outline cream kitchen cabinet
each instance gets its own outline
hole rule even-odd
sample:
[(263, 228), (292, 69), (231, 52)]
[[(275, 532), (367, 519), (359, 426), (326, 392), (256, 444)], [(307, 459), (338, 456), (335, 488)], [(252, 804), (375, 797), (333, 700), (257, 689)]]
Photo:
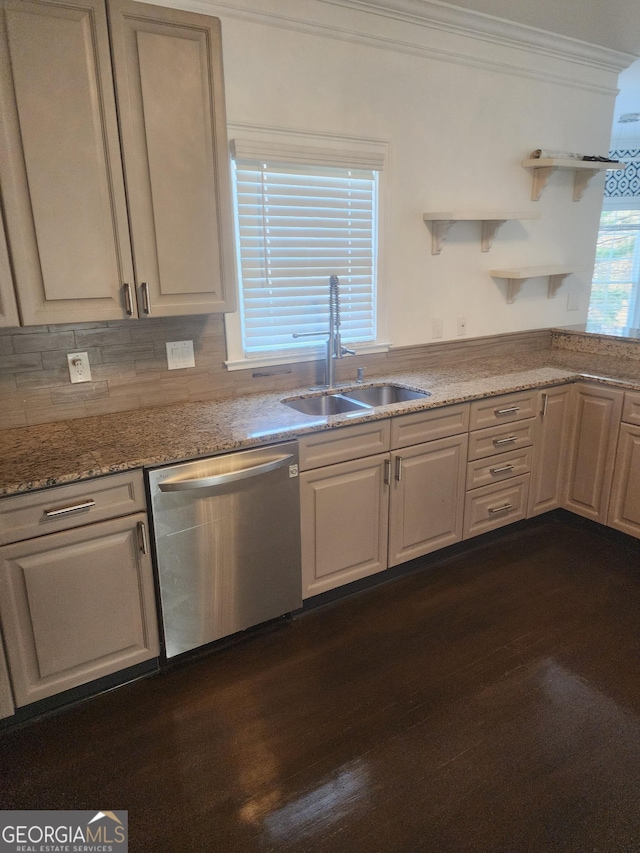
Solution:
[(391, 484), (389, 530), (389, 556), (388, 563), (390, 567), (458, 542), (462, 540), (466, 460), (468, 437), (466, 433), (394, 451), (391, 455)]
[(620, 430), (607, 524), (632, 536), (640, 539), (640, 393), (626, 393)]
[(130, 316), (192, 314), (233, 309), (234, 282), (230, 192), (227, 156), (219, 22), (214, 18), (121, 0), (78, 0), (71, 5), (61, 0), (0, 0), (0, 173), (7, 232), (22, 323), (26, 325), (116, 319)]
[(0, 719), (4, 719), (13, 715), (15, 710), (14, 705), (13, 698), (2, 638), (0, 633)]
[(300, 476), (303, 583), (303, 599), (373, 574), (458, 541), (462, 538), (465, 472), (469, 406), (463, 404), (404, 415), (388, 420), (366, 423), (301, 437), (299, 443), (302, 472)]
[(0, 326), (17, 326), (19, 323), (19, 319), (15, 297), (15, 292), (13, 282), (13, 275), (11, 269), (4, 225), (0, 210)]
[(0, 616), (16, 708), (158, 657), (159, 645), (151, 560), (148, 552), (142, 474), (138, 472), (103, 477), (90, 482), (5, 498), (0, 503), (0, 524), (6, 544), (0, 547)]
[(619, 428), (624, 396), (624, 391), (600, 385), (577, 383), (572, 390), (572, 425), (570, 429), (567, 480), (563, 504), (564, 508), (602, 524), (606, 524)]
[(533, 458), (530, 481), (528, 508), (528, 517), (532, 517), (562, 506), (566, 480), (566, 468), (569, 449), (569, 432), (571, 424), (572, 385), (564, 385), (545, 389), (540, 391), (538, 396), (539, 426), (533, 451)]
[(537, 391), (536, 389), (474, 401), (471, 405), (467, 474), (463, 538), (467, 539), (525, 518), (527, 513), (530, 474), (537, 431)]

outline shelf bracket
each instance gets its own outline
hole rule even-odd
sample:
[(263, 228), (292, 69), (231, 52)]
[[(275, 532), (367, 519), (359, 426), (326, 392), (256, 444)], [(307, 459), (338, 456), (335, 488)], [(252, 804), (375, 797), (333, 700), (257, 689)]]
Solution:
[(550, 166), (535, 168), (532, 181), (532, 190), (531, 199), (536, 202), (540, 199), (542, 192), (546, 185), (548, 180), (552, 173), (556, 171), (556, 167)]
[(584, 170), (580, 171), (576, 171), (574, 177), (573, 201), (576, 202), (581, 200), (584, 192), (593, 177), (601, 172), (601, 170)]
[(564, 280), (572, 273), (566, 272), (568, 273), (562, 273), (549, 276), (548, 289), (548, 298), (553, 299), (564, 282)]
[(514, 303), (517, 296), (522, 289), (524, 282), (528, 279), (520, 278), (522, 279), (511, 278), (507, 280), (507, 303)]
[(507, 221), (506, 219), (499, 220), (482, 220), (481, 247), (481, 252), (488, 252), (491, 248), (493, 239), (502, 225)]
[(450, 220), (434, 220), (430, 222), (430, 226), (432, 234), (432, 244), (431, 255), (439, 255), (441, 252), (443, 244), (451, 227), (457, 220), (452, 219)]

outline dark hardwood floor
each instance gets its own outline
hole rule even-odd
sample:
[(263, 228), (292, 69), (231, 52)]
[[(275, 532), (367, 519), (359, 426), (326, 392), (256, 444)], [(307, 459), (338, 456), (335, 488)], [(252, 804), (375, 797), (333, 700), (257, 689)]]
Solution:
[(128, 809), (131, 851), (311, 851), (369, 853), (399, 851), (515, 853), (640, 851), (640, 553), (561, 520), (543, 520), (439, 564), (310, 612), (278, 628), (179, 668), (123, 687), (20, 728), (0, 732), (0, 806), (15, 809)]

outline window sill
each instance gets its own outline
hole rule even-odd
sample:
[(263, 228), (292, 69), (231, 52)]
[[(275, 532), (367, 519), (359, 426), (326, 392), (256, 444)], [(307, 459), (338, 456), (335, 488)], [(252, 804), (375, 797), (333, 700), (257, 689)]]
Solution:
[[(306, 362), (324, 360), (325, 356), (325, 346), (316, 348), (311, 348), (295, 353), (291, 352), (280, 355), (272, 355), (266, 354), (250, 358), (236, 359), (228, 359), (224, 363), (228, 371), (232, 371)], [(387, 352), (390, 348), (390, 343), (370, 343), (372, 344), (355, 345), (356, 356)], [(351, 346), (349, 342), (345, 342), (345, 346)]]

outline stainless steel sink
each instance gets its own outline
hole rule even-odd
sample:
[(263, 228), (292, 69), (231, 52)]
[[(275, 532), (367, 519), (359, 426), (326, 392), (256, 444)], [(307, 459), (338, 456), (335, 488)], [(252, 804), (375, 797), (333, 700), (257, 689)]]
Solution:
[(340, 394), (329, 394), (320, 396), (296, 398), (281, 401), (287, 406), (305, 414), (317, 416), (325, 416), (356, 411), (366, 411), (370, 406), (350, 399)]
[(383, 385), (366, 387), (348, 390), (344, 392), (344, 396), (350, 399), (359, 401), (373, 407), (426, 398), (430, 396), (429, 392), (411, 390), (397, 385), (389, 384)]
[(282, 400), (283, 404), (300, 412), (311, 416), (324, 416), (365, 410), (379, 406), (427, 398), (431, 392), (415, 391), (391, 384), (381, 385), (350, 389), (343, 392), (306, 397), (299, 397)]

